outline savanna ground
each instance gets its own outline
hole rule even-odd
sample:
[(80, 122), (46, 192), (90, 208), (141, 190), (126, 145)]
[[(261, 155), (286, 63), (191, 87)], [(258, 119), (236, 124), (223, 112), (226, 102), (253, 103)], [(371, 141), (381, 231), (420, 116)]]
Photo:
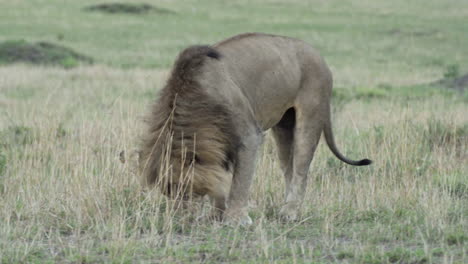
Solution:
[[(467, 155), (468, 127), (468, 96), (460, 91), (428, 85), (438, 80), (454, 78), (468, 71), (468, 3), (462, 0), (370, 1), (214, 1), (150, 1), (157, 9), (139, 14), (102, 13), (85, 9), (97, 1), (32, 0), (28, 1), (0, 1), (0, 42), (13, 40), (44, 41), (68, 47), (93, 58), (94, 65), (67, 63), (57, 66), (4, 63), (0, 65), (0, 263), (140, 263), (235, 262), (328, 263), (466, 263), (468, 259), (468, 180)], [(355, 159), (367, 157), (375, 160), (371, 166), (358, 168), (344, 165), (321, 143), (311, 167), (308, 190), (300, 222), (282, 223), (277, 216), (283, 197), (283, 182), (273, 143), (267, 135), (258, 163), (255, 184), (252, 189), (250, 214), (255, 223), (249, 227), (231, 227), (198, 219), (209, 209), (207, 203), (190, 212), (174, 210), (174, 204), (155, 191), (142, 192), (135, 167), (135, 154), (143, 127), (142, 119), (163, 84), (169, 68), (178, 51), (191, 44), (210, 44), (237, 33), (254, 31), (280, 34), (304, 39), (320, 51), (334, 72), (334, 132), (339, 146), (346, 155)]]

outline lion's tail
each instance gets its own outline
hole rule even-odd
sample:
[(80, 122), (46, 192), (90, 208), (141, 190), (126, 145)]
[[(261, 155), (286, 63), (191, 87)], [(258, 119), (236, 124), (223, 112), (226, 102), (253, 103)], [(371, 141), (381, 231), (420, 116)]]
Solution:
[(368, 159), (364, 159), (357, 161), (346, 158), (343, 154), (341, 154), (337, 147), (335, 143), (331, 125), (331, 118), (330, 107), (328, 107), (327, 116), (325, 120), (324, 130), (324, 134), (327, 144), (332, 152), (337, 158), (346, 163), (351, 165), (358, 166), (363, 166), (368, 165), (372, 163), (372, 161)]

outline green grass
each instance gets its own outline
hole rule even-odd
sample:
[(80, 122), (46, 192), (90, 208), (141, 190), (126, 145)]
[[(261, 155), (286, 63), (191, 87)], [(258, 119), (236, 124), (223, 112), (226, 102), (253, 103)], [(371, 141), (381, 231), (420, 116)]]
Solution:
[[(428, 84), (440, 79), (451, 79), (468, 71), (468, 35), (464, 34), (468, 5), (462, 1), (204, 1), (151, 1), (155, 7), (170, 10), (171, 14), (150, 12), (143, 15), (88, 12), (83, 8), (100, 3), (93, 1), (6, 1), (0, 10), (0, 31), (0, 42), (22, 38), (28, 43), (44, 42), (57, 43), (94, 58), (96, 63), (67, 69), (45, 65), (3, 64), (0, 68), (0, 263), (7, 263), (253, 263), (466, 263), (468, 259), (468, 176), (467, 159), (468, 107), (466, 94)], [(341, 150), (352, 158), (368, 157), (374, 160), (373, 166), (357, 168), (345, 165), (332, 156), (325, 144), (320, 144), (311, 168), (308, 188), (300, 222), (284, 223), (277, 217), (283, 200), (283, 181), (272, 140), (268, 135), (259, 158), (254, 186), (251, 195), (250, 214), (254, 221), (251, 227), (231, 227), (198, 218), (210, 210), (207, 203), (194, 205), (190, 210), (178, 210), (157, 191), (142, 192), (137, 178), (136, 163), (137, 144), (143, 128), (142, 120), (167, 76), (167, 70), (179, 50), (191, 44), (216, 42), (233, 34), (246, 31), (260, 31), (297, 37), (306, 40), (319, 50), (331, 66), (335, 80), (333, 121), (336, 140)], [(123, 150), (127, 161), (123, 164), (118, 157)]]
[[(1, 11), (2, 20), (10, 22), (0, 24), (0, 40), (19, 39), (54, 42), (59, 39), (61, 43), (78, 51), (86, 52), (98, 61), (109, 65), (128, 67), (169, 67), (179, 50), (191, 44), (209, 44), (240, 32), (257, 31), (281, 34), (304, 39), (318, 48), (334, 68), (346, 68), (349, 72), (354, 68), (367, 69), (364, 76), (349, 77), (357, 80), (368, 79), (384, 80), (401, 74), (399, 82), (422, 76), (433, 80), (442, 77), (447, 65), (462, 64), (462, 70), (467, 70), (465, 64), (468, 41), (465, 35), (465, 19), (467, 4), (461, 1), (400, 1), (389, 3), (381, 1), (244, 1), (183, 1), (171, 2), (161, 1), (151, 2), (155, 7), (174, 11), (171, 15), (156, 13), (141, 15), (115, 15), (86, 11), (82, 9), (97, 3), (93, 1), (54, 1), (34, 0), (25, 2), (5, 2)], [(420, 15), (422, 5), (424, 9), (424, 16)], [(340, 78), (347, 78), (348, 73)], [(132, 1), (117, 1), (123, 3)]]

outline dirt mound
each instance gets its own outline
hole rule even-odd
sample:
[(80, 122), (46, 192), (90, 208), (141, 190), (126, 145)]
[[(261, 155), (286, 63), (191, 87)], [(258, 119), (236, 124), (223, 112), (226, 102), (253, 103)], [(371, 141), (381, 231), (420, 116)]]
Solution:
[(166, 9), (156, 7), (149, 4), (139, 3), (141, 4), (119, 3), (105, 3), (107, 4), (102, 4), (90, 6), (85, 8), (85, 10), (90, 11), (96, 11), (113, 14), (117, 14), (121, 13), (128, 14), (146, 14), (151, 13), (170, 14), (174, 13), (173, 11)]
[(50, 65), (58, 65), (67, 68), (74, 67), (81, 63), (92, 63), (93, 59), (87, 56), (78, 53), (69, 48), (62, 46), (46, 42), (29, 43), (29, 42), (22, 40), (15, 40), (13, 41), (7, 41), (0, 43), (0, 64), (7, 64), (19, 62), (24, 62), (33, 64)]
[(464, 92), (466, 88), (467, 90), (468, 88), (468, 73), (459, 77), (453, 78), (445, 78), (441, 80), (434, 82), (433, 85), (445, 87), (458, 90)]
[(464, 75), (458, 78), (457, 78), (452, 81), (452, 87), (461, 90), (466, 90), (464, 89), (468, 88), (468, 73)]
[(463, 75), (460, 74), (460, 66), (457, 64), (452, 64), (447, 66), (442, 79), (439, 80), (432, 83), (431, 84), (431, 85), (436, 86), (453, 89), (460, 90), (458, 91), (464, 92), (467, 87), (468, 89), (468, 73), (467, 73)]

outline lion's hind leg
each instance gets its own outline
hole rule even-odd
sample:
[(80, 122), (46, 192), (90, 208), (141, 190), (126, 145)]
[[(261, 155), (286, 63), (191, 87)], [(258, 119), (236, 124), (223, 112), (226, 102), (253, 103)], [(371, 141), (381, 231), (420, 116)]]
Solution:
[(291, 181), (292, 173), (292, 162), (293, 158), (292, 153), (294, 136), (295, 118), (295, 112), (294, 108), (289, 108), (285, 113), (279, 123), (272, 128), (272, 134), (277, 146), (277, 150), (281, 168), (283, 172), (285, 179), (285, 190), (288, 190)]
[(306, 108), (296, 107), (296, 119), (292, 147), (292, 154), (290, 159), (289, 178), (289, 185), (287, 185), (285, 203), (281, 209), (280, 212), (281, 217), (286, 220), (296, 220), (298, 216), (298, 213), (303, 201), (307, 184), (307, 179), (309, 167), (312, 160), (323, 129), (323, 123), (320, 116), (319, 107), (312, 107), (309, 104)]

